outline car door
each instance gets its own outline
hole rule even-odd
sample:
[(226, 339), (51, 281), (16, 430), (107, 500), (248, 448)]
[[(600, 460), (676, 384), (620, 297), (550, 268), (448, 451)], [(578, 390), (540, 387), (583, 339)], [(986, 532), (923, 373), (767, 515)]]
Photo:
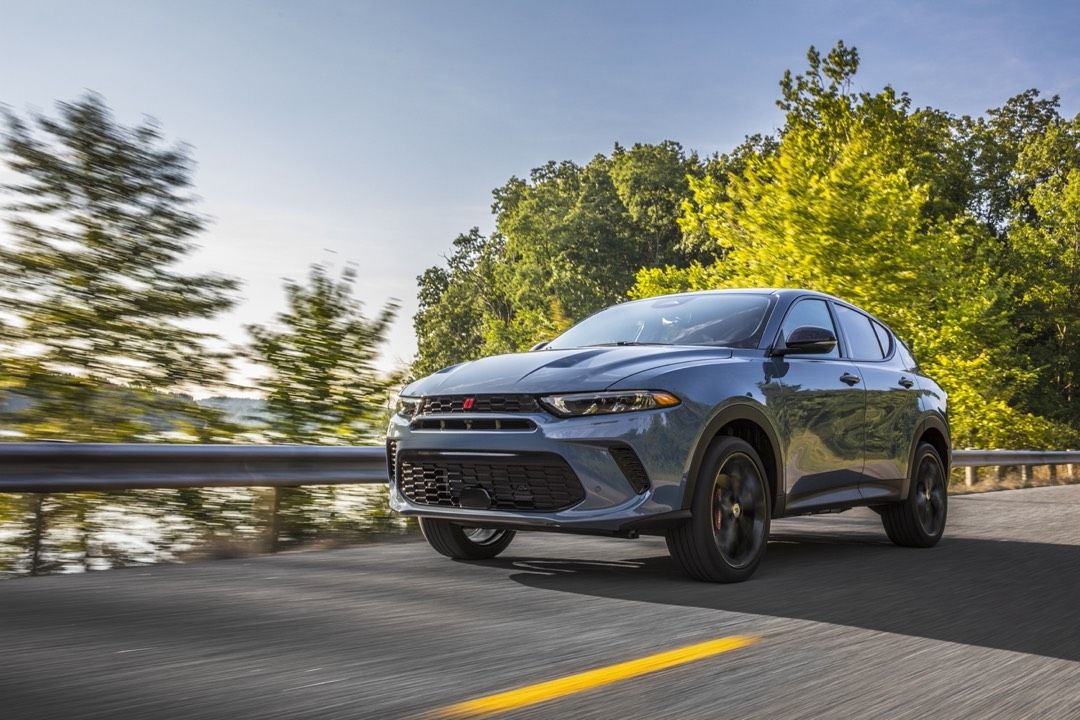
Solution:
[(865, 500), (886, 500), (899, 499), (908, 470), (910, 448), (919, 416), (917, 380), (913, 368), (906, 367), (896, 341), (891, 332), (879, 323), (857, 309), (834, 302), (834, 311), (851, 358), (859, 368), (866, 388), (865, 443), (866, 457), (860, 491)]
[[(786, 510), (796, 512), (818, 506), (857, 502), (861, 497), (858, 489), (864, 462), (863, 427), (865, 412), (865, 394), (857, 366), (841, 356), (840, 344), (828, 355), (773, 355), (768, 364), (768, 373), (780, 390), (770, 399), (785, 448), (785, 487), (788, 494)], [(828, 302), (820, 298), (807, 297), (798, 300), (788, 309), (779, 331), (785, 338), (798, 327), (822, 327), (840, 338)]]

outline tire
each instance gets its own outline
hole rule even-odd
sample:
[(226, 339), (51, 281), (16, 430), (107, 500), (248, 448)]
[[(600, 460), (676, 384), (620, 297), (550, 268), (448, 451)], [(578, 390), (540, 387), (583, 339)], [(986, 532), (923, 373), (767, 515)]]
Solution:
[(668, 531), (666, 538), (670, 554), (685, 573), (694, 579), (707, 582), (742, 582), (752, 575), (763, 557), (767, 544), (771, 515), (771, 500), (763, 464), (756, 450), (746, 441), (732, 437), (722, 437), (714, 440), (706, 452), (698, 474), (691, 506), (691, 518)]
[(479, 560), (493, 558), (503, 551), (515, 537), (515, 531), (486, 528), (467, 528), (447, 520), (431, 518), (419, 517), (419, 524), (423, 535), (430, 545), (439, 553), (451, 558), (463, 560)]
[(947, 476), (942, 459), (935, 448), (927, 442), (919, 443), (911, 470), (909, 497), (902, 501), (882, 506), (881, 511), (882, 522), (889, 539), (897, 545), (907, 547), (933, 547), (943, 535), (947, 517)]

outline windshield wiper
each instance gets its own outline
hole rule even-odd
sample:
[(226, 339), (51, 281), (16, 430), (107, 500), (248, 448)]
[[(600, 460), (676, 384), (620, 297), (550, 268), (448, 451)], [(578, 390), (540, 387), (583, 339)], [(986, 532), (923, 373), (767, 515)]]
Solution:
[(629, 346), (658, 346), (667, 345), (670, 343), (649, 342), (627, 341), (617, 341), (613, 342), (592, 344), (591, 346), (596, 347)]

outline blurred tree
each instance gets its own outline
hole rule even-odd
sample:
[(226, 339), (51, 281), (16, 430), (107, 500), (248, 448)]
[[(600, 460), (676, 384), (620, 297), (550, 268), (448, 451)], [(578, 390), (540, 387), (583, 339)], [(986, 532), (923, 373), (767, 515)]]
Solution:
[(322, 265), (312, 265), (306, 285), (288, 279), (285, 284), (287, 309), (276, 316), (276, 327), (248, 325), (251, 342), (247, 356), (270, 372), (255, 383), (264, 394), (271, 417), (266, 432), (277, 441), (322, 444), (358, 444), (378, 439), (384, 431), (388, 395), (400, 380), (395, 376), (382, 376), (374, 366), (400, 305), (392, 299), (370, 320), (363, 315), (361, 305), (354, 297), (356, 270), (349, 266), (335, 280)]
[[(255, 382), (265, 396), (270, 416), (265, 433), (276, 442), (341, 445), (373, 443), (383, 436), (388, 418), (387, 406), (393, 391), (401, 382), (400, 374), (381, 375), (374, 365), (400, 305), (391, 299), (373, 319), (363, 316), (361, 304), (354, 297), (356, 271), (347, 266), (338, 278), (331, 277), (323, 266), (312, 265), (305, 285), (291, 280), (285, 283), (287, 309), (276, 317), (276, 327), (254, 325), (247, 327), (251, 338), (247, 357), (270, 372)], [(274, 497), (276, 527), (273, 532), (273, 547), (282, 535), (295, 541), (315, 535), (319, 530), (336, 530), (336, 488), (307, 487), (275, 490)], [(385, 497), (375, 501), (375, 513), (385, 502)]]
[(34, 116), (29, 122), (7, 111), (2, 156), (16, 180), (7, 187), (10, 237), (0, 244), (0, 312), (8, 319), (1, 328), (4, 359), (5, 422), (28, 436), (88, 440), (130, 440), (177, 430), (206, 440), (215, 435), (217, 412), (199, 407), (179, 393), (187, 387), (218, 384), (224, 381), (225, 356), (206, 347), (215, 336), (191, 328), (190, 321), (211, 318), (232, 306), (237, 281), (217, 274), (184, 274), (174, 267), (194, 249), (194, 239), (206, 223), (194, 210), (191, 186), (192, 159), (186, 146), (167, 146), (157, 125), (149, 120), (131, 129), (116, 123), (101, 96), (90, 93), (71, 103), (58, 103), (58, 117)]
[[(191, 321), (209, 319), (232, 306), (236, 281), (217, 274), (186, 274), (175, 268), (196, 246), (194, 241), (206, 222), (195, 210), (191, 186), (192, 162), (187, 146), (167, 144), (158, 126), (150, 120), (132, 128), (116, 123), (103, 99), (92, 92), (71, 103), (58, 103), (56, 118), (36, 115), (26, 120), (6, 110), (0, 153), (13, 179), (5, 188), (9, 232), (0, 242), (0, 419), (14, 437), (91, 441), (220, 440), (233, 432), (215, 410), (197, 405), (185, 390), (224, 382), (226, 356), (207, 347), (215, 336), (192, 329)], [(29, 514), (29, 531), (21, 536), (22, 558), (11, 562), (45, 569), (74, 561), (88, 564), (104, 496), (93, 494), (68, 494), (32, 499), (37, 511)], [(193, 501), (202, 502), (202, 493), (192, 491)]]

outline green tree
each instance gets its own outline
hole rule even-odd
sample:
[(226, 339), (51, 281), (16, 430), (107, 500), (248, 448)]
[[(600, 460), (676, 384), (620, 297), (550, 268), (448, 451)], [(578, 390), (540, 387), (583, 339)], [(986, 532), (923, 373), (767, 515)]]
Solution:
[[(250, 343), (247, 356), (268, 372), (255, 383), (265, 396), (270, 419), (265, 432), (275, 442), (339, 445), (372, 443), (382, 436), (388, 419), (387, 406), (392, 390), (400, 383), (400, 375), (381, 375), (374, 365), (399, 306), (391, 299), (372, 319), (365, 316), (355, 296), (356, 271), (347, 266), (338, 278), (332, 277), (324, 266), (312, 265), (305, 285), (291, 280), (285, 282), (287, 309), (277, 315), (275, 326), (249, 325)], [(295, 542), (322, 531), (340, 531), (342, 518), (337, 511), (338, 489), (333, 487), (275, 488), (273, 546), (284, 536)], [(376, 513), (387, 501), (385, 488), (374, 497), (353, 498), (373, 506)]]
[(205, 228), (205, 219), (196, 212), (191, 188), (192, 160), (187, 146), (166, 144), (159, 126), (149, 120), (132, 128), (117, 124), (101, 96), (90, 93), (71, 103), (59, 103), (57, 117), (35, 116), (28, 120), (6, 111), (2, 156), (16, 180), (7, 187), (9, 235), (0, 245), (0, 305), (4, 379), (2, 389), (8, 392), (6, 423), (29, 436), (90, 440), (131, 440), (175, 430), (208, 440), (218, 432), (217, 415), (180, 395), (186, 388), (224, 382), (225, 356), (207, 346), (215, 336), (192, 328), (191, 321), (211, 318), (232, 306), (236, 281), (221, 275), (183, 273), (175, 267), (195, 249), (194, 239)]
[[(443, 367), (479, 357), (488, 350), (485, 338), (485, 324), (494, 318), (501, 324), (508, 324), (512, 317), (509, 299), (498, 287), (495, 272), (502, 250), (502, 236), (484, 237), (477, 227), (453, 240), (453, 250), (444, 267), (436, 266), (429, 268), (417, 278), (419, 307), (413, 321), (419, 350), (411, 372), (420, 377)], [(502, 343), (495, 341), (493, 350), (498, 351)]]
[(739, 175), (730, 174), (723, 185), (712, 176), (690, 180), (694, 199), (684, 206), (683, 226), (689, 232), (707, 233), (716, 261), (710, 265), (644, 270), (631, 294), (639, 297), (677, 289), (750, 286), (808, 287), (842, 296), (878, 314), (915, 347), (930, 374), (938, 378), (951, 394), (956, 443), (987, 445), (1046, 444), (1067, 436), (1069, 431), (1025, 410), (1022, 397), (1032, 389), (1036, 374), (1024, 357), (1014, 354), (1018, 339), (1007, 305), (1011, 286), (977, 250), (994, 241), (992, 232), (965, 211), (962, 193), (940, 178), (958, 174), (947, 136), (939, 131), (940, 113), (910, 111), (908, 99), (888, 88), (874, 95), (849, 91), (859, 62), (855, 49), (839, 45), (823, 58), (811, 48), (807, 74), (783, 77), (780, 106), (788, 113), (776, 152), (752, 155)]
[(1015, 270), (1017, 293), (1016, 324), (1025, 333), (1020, 348), (1033, 359), (1040, 372), (1040, 381), (1034, 384), (1029, 403), (1034, 410), (1061, 422), (1080, 424), (1076, 400), (1080, 399), (1080, 119), (1080, 115), (1069, 121), (1057, 121), (1027, 136), (1017, 157), (1016, 171), (1010, 176), (1013, 187), (1022, 188), (1013, 199), (1008, 247)]
[(521, 350), (557, 334), (576, 321), (625, 297), (639, 268), (668, 263), (683, 264), (694, 251), (685, 249), (677, 220), (681, 204), (690, 194), (688, 178), (704, 174), (704, 163), (671, 141), (652, 145), (616, 146), (610, 156), (598, 155), (584, 166), (569, 162), (551, 162), (532, 171), (528, 178), (512, 178), (494, 192), (495, 233), (485, 238), (475, 230), (458, 238), (445, 267), (432, 267), (419, 278), (420, 309), (415, 319), (419, 350), (414, 372), (422, 373), (481, 355)]
[(256, 387), (264, 393), (271, 418), (266, 433), (277, 441), (322, 444), (360, 444), (378, 439), (383, 433), (388, 395), (400, 378), (380, 374), (374, 365), (400, 305), (392, 299), (372, 319), (363, 316), (361, 303), (355, 299), (356, 270), (347, 266), (338, 278), (331, 277), (324, 266), (312, 265), (305, 285), (288, 279), (285, 284), (287, 309), (277, 315), (275, 326), (248, 325), (251, 341), (247, 357), (268, 371), (267, 375), (256, 380)]

